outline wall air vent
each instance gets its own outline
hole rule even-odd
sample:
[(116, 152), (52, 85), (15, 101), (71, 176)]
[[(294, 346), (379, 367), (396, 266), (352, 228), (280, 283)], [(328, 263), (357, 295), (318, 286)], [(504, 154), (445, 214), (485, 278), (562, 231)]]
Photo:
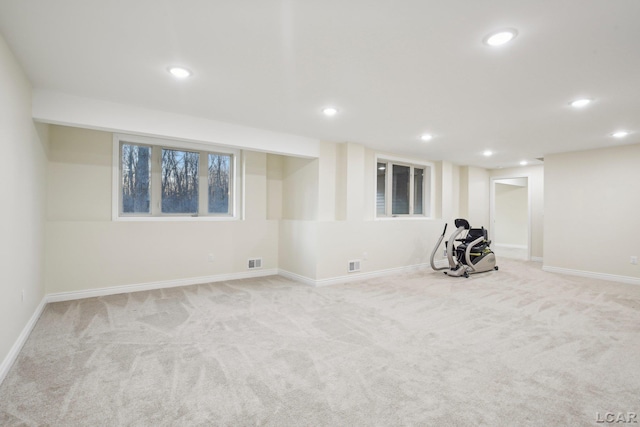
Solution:
[(361, 261), (359, 260), (353, 260), (348, 262), (348, 273), (360, 271), (360, 267)]
[(262, 267), (262, 260), (261, 258), (258, 258), (254, 259), (249, 259), (248, 262), (248, 269), (258, 269)]

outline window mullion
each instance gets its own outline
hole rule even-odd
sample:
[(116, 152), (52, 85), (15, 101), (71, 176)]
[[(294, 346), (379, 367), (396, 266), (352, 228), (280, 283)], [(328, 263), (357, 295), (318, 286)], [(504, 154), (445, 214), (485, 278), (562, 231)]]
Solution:
[(123, 212), (124, 207), (123, 206), (123, 176), (124, 172), (123, 167), (123, 143), (119, 143), (118, 146), (119, 153), (118, 158), (118, 183), (119, 181), (118, 190), (118, 213), (120, 216)]
[(160, 208), (162, 188), (161, 187), (161, 148), (153, 145), (152, 150), (152, 164), (151, 191), (152, 195), (151, 200), (151, 212), (152, 216), (159, 216), (161, 213), (161, 206)]
[(199, 201), (198, 206), (198, 215), (208, 215), (208, 161), (209, 153), (200, 151), (199, 154), (199, 174), (198, 197)]
[(393, 198), (393, 188), (392, 181), (393, 175), (393, 165), (391, 162), (387, 162), (386, 165), (385, 176), (386, 186), (385, 193), (386, 191), (385, 208), (385, 216), (392, 216), (393, 214), (392, 208)]
[(409, 215), (413, 215), (414, 213), (414, 167), (410, 165), (409, 174)]
[(422, 205), (421, 210), (423, 216), (429, 216), (427, 211), (426, 208), (426, 199), (427, 195), (426, 190), (426, 174), (428, 169), (425, 167), (423, 167), (422, 182), (422, 196), (421, 201)]
[(236, 216), (236, 200), (234, 196), (236, 194), (235, 190), (236, 180), (236, 162), (237, 160), (235, 155), (231, 155), (230, 159), (229, 172), (229, 180), (228, 205), (228, 214), (232, 216)]

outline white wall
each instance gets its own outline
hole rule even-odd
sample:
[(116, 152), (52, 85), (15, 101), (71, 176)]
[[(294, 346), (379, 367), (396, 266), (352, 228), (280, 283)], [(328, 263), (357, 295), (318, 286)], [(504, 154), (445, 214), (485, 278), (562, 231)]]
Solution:
[[(348, 189), (346, 202), (348, 215), (346, 220), (326, 221), (319, 222), (317, 231), (318, 249), (316, 278), (320, 282), (349, 275), (347, 271), (348, 260), (361, 259), (361, 273), (369, 273), (427, 264), (432, 249), (442, 231), (443, 223), (442, 219), (411, 218), (395, 218), (375, 219), (376, 178), (377, 166), (375, 161), (376, 153), (384, 157), (390, 153), (379, 153), (350, 142), (343, 151), (345, 157), (342, 161), (348, 165), (344, 177), (337, 182)], [(445, 205), (447, 211), (452, 212), (458, 208), (454, 200), (458, 201), (458, 168), (448, 162), (445, 168), (449, 174), (438, 177), (439, 167), (434, 168), (436, 177), (434, 187), (437, 195), (448, 192), (448, 196), (444, 202), (436, 201), (436, 205)], [(415, 163), (422, 163), (429, 159), (405, 159)], [(320, 170), (320, 181), (325, 180), (323, 173), (330, 173), (329, 170)]]
[[(347, 166), (345, 180), (339, 184), (346, 187), (346, 219), (353, 221), (360, 221), (367, 217), (371, 217), (373, 210), (373, 205), (365, 203), (368, 201), (374, 202), (375, 189), (373, 182), (368, 179), (373, 179), (374, 175), (368, 176), (372, 169), (366, 169), (366, 158), (372, 158), (372, 154), (366, 152), (365, 147), (359, 144), (351, 143), (347, 143), (345, 153)], [(326, 176), (331, 171), (323, 171)], [(365, 187), (365, 179), (369, 185)], [(367, 205), (371, 208), (366, 210)], [(369, 165), (371, 167), (373, 163)]]
[(36, 126), (31, 118), (31, 85), (6, 44), (4, 39), (0, 36), (0, 114), (0, 143), (3, 155), (0, 171), (0, 199), (3, 205), (0, 214), (0, 268), (2, 275), (0, 282), (0, 381), (11, 363), (17, 340), (44, 297), (44, 240), (45, 182), (47, 147), (47, 127), (43, 125)]
[(318, 230), (317, 221), (289, 220), (285, 220), (280, 221), (278, 242), (279, 248), (279, 269), (297, 276), (303, 279), (315, 280), (317, 274), (318, 240), (317, 234)]
[(369, 273), (428, 264), (431, 252), (443, 227), (443, 222), (439, 220), (420, 219), (420, 220), (357, 220), (322, 222), (318, 223), (317, 237), (318, 241), (317, 272), (316, 279), (320, 281), (348, 276), (347, 267), (350, 260), (361, 259), (361, 273)]
[(640, 278), (640, 265), (630, 265), (630, 256), (640, 256), (640, 240), (637, 235), (640, 228), (640, 198), (637, 186), (640, 181), (640, 144), (594, 150), (550, 155), (545, 156), (545, 217), (544, 266), (634, 278)]
[[(80, 291), (122, 285), (131, 285), (242, 273), (247, 272), (247, 259), (262, 256), (264, 269), (275, 269), (278, 265), (278, 221), (267, 219), (267, 154), (244, 151), (246, 172), (245, 181), (245, 221), (197, 222), (127, 222), (111, 220), (112, 133), (59, 126), (50, 126), (51, 158), (48, 168), (48, 199), (46, 237), (46, 260), (47, 293)], [(209, 262), (208, 254), (213, 254), (215, 262)]]
[(283, 212), (283, 165), (284, 157), (279, 155), (267, 154), (267, 219), (272, 220), (278, 220), (282, 219)]
[[(489, 199), (490, 195), (489, 188), (489, 172), (485, 169), (469, 166), (460, 166), (456, 168), (459, 170), (457, 184), (454, 181), (453, 196), (457, 198), (458, 210), (453, 212), (455, 218), (461, 217), (467, 219), (472, 226), (477, 228), (482, 227), (489, 228)], [(455, 188), (458, 189), (456, 194)]]
[[(318, 173), (319, 159), (307, 159), (285, 156), (279, 165), (275, 163), (269, 163), (273, 167), (281, 166), (282, 188), (282, 215), (277, 242), (279, 249), (279, 269), (304, 278), (315, 278), (316, 273), (317, 239), (316, 235), (317, 231), (316, 222), (318, 215), (319, 189)], [(279, 173), (272, 172), (271, 176), (275, 176)]]
[(339, 173), (338, 170), (338, 158), (339, 154), (338, 145), (333, 143), (320, 142), (320, 156), (318, 160), (318, 221), (336, 220), (338, 207), (337, 204), (337, 191)]
[(490, 196), (489, 185), (489, 172), (485, 169), (474, 167), (468, 167), (468, 219), (471, 225), (475, 227), (479, 227), (483, 226), (486, 228), (490, 228), (489, 217)]
[(440, 164), (440, 189), (439, 193), (441, 198), (440, 206), (441, 210), (441, 217), (447, 221), (451, 221), (459, 216), (459, 202), (455, 200), (457, 195), (458, 199), (460, 195), (459, 190), (456, 194), (454, 187), (455, 173), (454, 165), (450, 162), (442, 161)]
[[(251, 257), (262, 257), (265, 269), (277, 268), (311, 280), (322, 280), (346, 275), (347, 261), (354, 258), (367, 258), (362, 265), (364, 273), (427, 263), (431, 248), (441, 231), (442, 221), (431, 219), (402, 219), (376, 220), (373, 216), (375, 188), (375, 153), (358, 144), (347, 144), (342, 151), (340, 144), (322, 143), (320, 158), (313, 159), (245, 152), (245, 220), (220, 222), (135, 222), (111, 221), (112, 133), (60, 126), (51, 126), (51, 159), (48, 166), (47, 253), (47, 292), (52, 293), (83, 291), (121, 285), (133, 285), (246, 272), (246, 260)], [(452, 190), (450, 200), (456, 199), (458, 169), (450, 164), (450, 175), (438, 180)], [(339, 192), (349, 196), (343, 201), (346, 220), (336, 220)], [(208, 262), (208, 254), (213, 254), (215, 262)], [(348, 167), (340, 172), (341, 162)], [(338, 179), (343, 172), (346, 179)]]
[[(280, 226), (280, 268), (320, 284), (350, 277), (347, 271), (348, 260), (361, 259), (361, 273), (368, 273), (401, 268), (428, 263), (431, 250), (442, 230), (443, 222), (439, 219), (406, 219), (396, 218), (379, 220), (375, 219), (376, 152), (354, 143), (338, 144), (322, 142), (321, 155), (317, 162), (285, 158), (283, 177), (283, 211), (296, 212), (312, 212), (317, 200), (321, 216), (316, 222), (308, 215), (286, 215)], [(443, 182), (452, 190), (451, 199), (455, 198), (455, 168), (451, 165), (450, 174), (443, 181), (442, 177), (435, 179), (438, 185)], [(295, 185), (286, 181), (295, 178)], [(412, 159), (419, 163), (425, 159)]]
[(318, 159), (307, 159), (287, 156), (283, 158), (282, 182), (283, 204), (282, 212), (283, 214), (283, 219), (296, 220), (316, 220), (318, 217), (318, 163)]
[[(459, 177), (460, 184), (459, 195), (459, 213), (460, 217), (465, 218), (469, 218), (469, 167), (462, 166), (458, 169), (460, 170)], [(488, 225), (485, 225), (486, 228)]]

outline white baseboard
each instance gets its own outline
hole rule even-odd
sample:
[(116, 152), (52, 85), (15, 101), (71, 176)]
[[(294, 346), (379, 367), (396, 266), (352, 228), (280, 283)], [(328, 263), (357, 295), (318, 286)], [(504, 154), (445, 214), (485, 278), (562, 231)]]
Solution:
[(253, 271), (225, 274), (210, 276), (195, 277), (183, 279), (170, 280), (137, 284), (116, 286), (95, 289), (48, 294), (46, 297), (47, 302), (56, 302), (111, 295), (126, 293), (152, 290), (193, 285), (216, 282), (268, 276), (278, 274), (278, 269), (259, 269)]
[(278, 274), (284, 277), (297, 282), (312, 286), (316, 286), (316, 282), (315, 280), (286, 270), (280, 269), (279, 268), (278, 273)]
[(534, 262), (538, 262), (542, 263), (543, 261), (543, 257), (534, 257), (532, 256), (530, 260)]
[(37, 321), (41, 315), (47, 303), (46, 295), (41, 301), (25, 326), (7, 355), (0, 365), (0, 384), (2, 383), (11, 368)]
[(577, 276), (598, 279), (622, 283), (636, 285), (640, 285), (640, 278), (602, 273), (579, 270), (570, 269), (545, 265), (541, 268), (545, 271), (555, 273)]
[(279, 274), (292, 280), (300, 282), (307, 285), (319, 287), (322, 286), (327, 286), (368, 279), (406, 272), (429, 268), (431, 264), (425, 263), (421, 264), (418, 264), (369, 272), (353, 273), (346, 275), (323, 279), (314, 279), (284, 270), (280, 269)]
[(393, 268), (368, 272), (356, 273), (330, 278), (316, 280), (316, 286), (325, 286), (345, 283), (347, 282), (356, 281), (380, 277), (422, 269), (429, 267), (430, 269), (430, 264), (426, 263)]

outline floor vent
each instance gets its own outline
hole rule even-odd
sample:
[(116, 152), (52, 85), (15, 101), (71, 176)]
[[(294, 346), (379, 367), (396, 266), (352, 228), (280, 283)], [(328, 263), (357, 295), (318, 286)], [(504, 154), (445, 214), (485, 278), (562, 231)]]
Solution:
[(258, 258), (254, 259), (249, 259), (248, 262), (248, 269), (258, 269), (262, 267), (262, 260), (261, 258)]
[(360, 271), (360, 260), (353, 260), (348, 262), (348, 272), (355, 272)]

